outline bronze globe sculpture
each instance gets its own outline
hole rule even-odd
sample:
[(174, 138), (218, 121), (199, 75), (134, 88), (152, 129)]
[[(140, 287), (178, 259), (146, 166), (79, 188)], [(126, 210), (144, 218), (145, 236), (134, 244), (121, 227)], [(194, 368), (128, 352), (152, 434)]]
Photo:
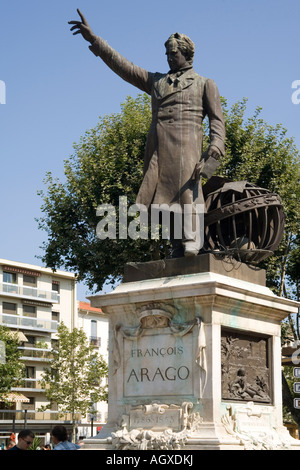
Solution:
[(204, 251), (226, 256), (230, 256), (240, 261), (252, 264), (256, 264), (273, 254), (280, 244), (283, 234), (285, 217), (282, 202), (279, 196), (266, 189), (257, 186), (246, 181), (234, 182), (218, 177), (212, 177), (204, 187), (204, 194), (207, 213), (205, 215), (205, 230)]

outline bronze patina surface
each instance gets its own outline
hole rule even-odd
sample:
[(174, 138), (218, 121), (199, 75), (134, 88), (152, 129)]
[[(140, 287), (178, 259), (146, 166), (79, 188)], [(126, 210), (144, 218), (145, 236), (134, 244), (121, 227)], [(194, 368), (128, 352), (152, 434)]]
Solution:
[[(90, 50), (123, 79), (152, 97), (152, 122), (149, 130), (144, 159), (144, 176), (136, 202), (148, 207), (152, 204), (179, 204), (183, 209), (185, 204), (192, 206), (196, 203), (203, 203), (201, 176), (210, 177), (218, 166), (218, 160), (225, 152), (225, 128), (218, 89), (214, 81), (197, 74), (193, 68), (194, 44), (186, 35), (177, 33), (171, 35), (165, 44), (167, 58), (170, 69), (167, 73), (150, 72), (132, 63), (115, 50), (102, 38), (94, 34), (82, 13), (78, 10), (82, 21), (71, 21), (73, 34), (81, 34), (90, 44)], [(195, 238), (188, 227), (184, 227), (182, 242), (185, 249), (185, 254), (197, 255), (200, 247), (195, 245)], [(203, 136), (202, 121), (208, 115), (210, 130), (210, 146), (206, 152), (202, 153), (202, 140)]]

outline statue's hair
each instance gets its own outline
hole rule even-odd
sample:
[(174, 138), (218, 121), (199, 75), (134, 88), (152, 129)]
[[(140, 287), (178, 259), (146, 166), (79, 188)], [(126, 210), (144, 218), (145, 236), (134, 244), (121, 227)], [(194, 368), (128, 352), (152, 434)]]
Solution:
[(189, 62), (192, 62), (193, 60), (195, 50), (195, 46), (192, 40), (187, 36), (183, 34), (177, 33), (173, 33), (168, 39), (165, 43), (165, 47), (167, 47), (168, 43), (169, 43), (175, 40), (178, 46), (178, 48), (186, 58)]

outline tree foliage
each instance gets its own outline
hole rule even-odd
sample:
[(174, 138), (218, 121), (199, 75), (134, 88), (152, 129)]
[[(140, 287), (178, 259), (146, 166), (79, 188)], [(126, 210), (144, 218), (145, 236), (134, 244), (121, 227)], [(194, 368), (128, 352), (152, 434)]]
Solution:
[(75, 426), (75, 415), (79, 413), (84, 415), (90, 411), (92, 405), (97, 402), (107, 400), (107, 387), (101, 384), (102, 379), (107, 376), (108, 369), (105, 361), (88, 342), (86, 335), (82, 329), (75, 328), (70, 332), (63, 322), (58, 326), (58, 347), (52, 350), (53, 357), (50, 361), (49, 365), (44, 371), (41, 382), (50, 405), (42, 408), (46, 409), (54, 404), (62, 414), (67, 413), (71, 413), (74, 428)]
[(17, 346), (19, 346), (17, 334), (10, 331), (10, 329), (4, 326), (0, 325), (0, 341), (4, 342), (5, 348), (5, 362), (0, 364), (0, 401), (7, 402), (8, 395), (12, 388), (19, 386), (24, 375), (24, 364), (20, 361), (21, 353)]

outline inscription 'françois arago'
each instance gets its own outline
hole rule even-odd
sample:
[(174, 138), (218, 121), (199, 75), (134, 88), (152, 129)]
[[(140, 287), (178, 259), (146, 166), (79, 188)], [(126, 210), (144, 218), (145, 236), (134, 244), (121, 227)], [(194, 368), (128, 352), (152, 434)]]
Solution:
[[(146, 367), (142, 367), (142, 368), (138, 370), (132, 369), (128, 378), (127, 383), (131, 380), (135, 380), (138, 382), (148, 381), (163, 380), (161, 381), (169, 380), (174, 381), (177, 379), (182, 380), (186, 380), (190, 373), (188, 366), (182, 366), (177, 369), (174, 366), (170, 366), (165, 369), (161, 369), (158, 367), (154, 370), (150, 370)], [(179, 355), (183, 354), (183, 346), (177, 347), (168, 347), (145, 349), (146, 350), (138, 349), (131, 349), (131, 355), (133, 357), (162, 357), (174, 355)]]
[(153, 395), (167, 395), (182, 394), (183, 384), (185, 389), (191, 391), (192, 383), (192, 372), (189, 365), (191, 362), (189, 359), (191, 349), (191, 335), (188, 335), (180, 340), (182, 344), (176, 344), (177, 339), (170, 335), (156, 335), (152, 336), (146, 336), (138, 339), (136, 347), (131, 342), (125, 341), (124, 348), (125, 367), (124, 374), (124, 387), (126, 396)]

